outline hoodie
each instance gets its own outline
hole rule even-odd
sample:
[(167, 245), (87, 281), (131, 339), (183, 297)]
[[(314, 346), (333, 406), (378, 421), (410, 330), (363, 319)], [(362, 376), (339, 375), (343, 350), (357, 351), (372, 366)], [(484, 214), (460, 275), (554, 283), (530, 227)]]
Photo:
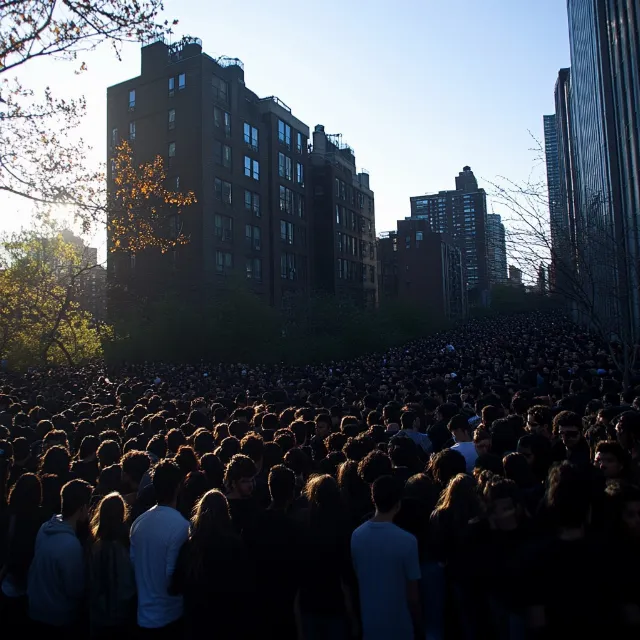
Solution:
[(36, 538), (34, 558), (29, 571), (28, 586), (29, 615), (32, 620), (46, 624), (60, 627), (73, 624), (77, 618), (83, 593), (85, 580), (84, 569), (84, 558), (82, 546), (73, 527), (64, 522), (61, 515), (55, 515), (41, 527)]

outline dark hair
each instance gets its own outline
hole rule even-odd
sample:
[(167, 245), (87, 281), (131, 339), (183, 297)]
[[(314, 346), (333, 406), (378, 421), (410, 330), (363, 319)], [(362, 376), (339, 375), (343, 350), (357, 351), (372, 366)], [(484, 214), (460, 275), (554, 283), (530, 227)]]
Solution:
[(60, 445), (55, 445), (46, 451), (41, 461), (39, 471), (40, 475), (47, 474), (53, 474), (59, 476), (62, 480), (66, 480), (69, 472), (70, 455), (66, 448)]
[(403, 487), (401, 480), (391, 475), (386, 475), (377, 478), (372, 484), (371, 493), (371, 497), (377, 511), (384, 513), (388, 513), (402, 501)]
[(77, 458), (82, 459), (95, 455), (100, 444), (99, 438), (94, 435), (87, 435), (82, 438)]
[(162, 460), (157, 463), (153, 469), (152, 479), (157, 501), (160, 504), (171, 502), (176, 496), (183, 479), (183, 473), (177, 463), (171, 460)]
[(346, 444), (347, 438), (345, 434), (341, 432), (336, 432), (330, 434), (325, 440), (326, 445), (329, 453), (338, 451), (342, 452), (344, 445)]
[(187, 440), (182, 430), (174, 428), (168, 432), (166, 437), (167, 447), (168, 451), (175, 453), (177, 453), (180, 446), (186, 444)]
[(119, 463), (121, 456), (121, 449), (119, 444), (113, 440), (104, 440), (99, 446), (97, 450), (97, 457), (101, 468), (103, 468)]
[(178, 496), (178, 510), (186, 519), (190, 518), (196, 503), (206, 491), (212, 488), (206, 475), (201, 471), (194, 471), (187, 474), (184, 480)]
[(126, 544), (128, 540), (128, 532), (126, 524), (128, 515), (128, 508), (124, 500), (120, 494), (116, 492), (112, 492), (102, 498), (96, 507), (93, 514), (90, 527), (92, 536), (94, 542), (101, 541), (120, 541)]
[(199, 463), (197, 455), (191, 446), (187, 445), (181, 445), (174, 459), (182, 471), (184, 475), (199, 470)]
[(229, 491), (233, 489), (234, 484), (243, 478), (252, 478), (256, 475), (257, 471), (255, 464), (252, 459), (245, 455), (241, 454), (237, 454), (232, 457), (225, 470), (224, 481), (225, 486)]
[(276, 465), (270, 470), (268, 478), (268, 486), (271, 499), (274, 504), (283, 504), (293, 499), (295, 495), (295, 490), (296, 478), (295, 474), (291, 469), (284, 465)]
[(9, 494), (8, 504), (11, 514), (21, 515), (31, 513), (39, 509), (42, 503), (42, 487), (40, 479), (36, 474), (30, 473), (25, 473), (19, 477)]
[(211, 453), (204, 454), (200, 460), (200, 465), (201, 469), (205, 474), (211, 487), (218, 489), (222, 489), (224, 486), (224, 467), (218, 457)]
[(474, 465), (474, 469), (487, 470), (498, 475), (502, 475), (503, 469), (502, 460), (499, 455), (491, 453), (487, 453), (477, 457)]
[(76, 514), (80, 509), (90, 504), (93, 490), (90, 484), (83, 480), (75, 479), (66, 483), (61, 490), (61, 511), (63, 519), (69, 518)]
[(629, 459), (628, 452), (616, 441), (601, 441), (597, 443), (594, 454), (601, 453), (614, 455), (621, 464), (626, 467), (629, 463)]
[(285, 453), (297, 446), (295, 436), (290, 429), (279, 429), (275, 435), (274, 440), (281, 448), (284, 454)]
[(571, 411), (565, 410), (556, 415), (553, 420), (553, 434), (558, 436), (560, 427), (575, 427), (580, 434), (582, 431), (582, 419), (578, 414)]
[(122, 467), (118, 464), (114, 464), (102, 469), (98, 477), (97, 490), (100, 495), (104, 496), (115, 491), (120, 491), (122, 482)]
[(265, 442), (263, 451), (262, 472), (267, 473), (274, 465), (283, 463), (283, 455), (282, 450), (278, 444), (274, 442)]
[(507, 499), (511, 499), (516, 507), (521, 501), (518, 485), (512, 480), (503, 478), (499, 476), (494, 475), (486, 484), (483, 491), (483, 496), (489, 512), (491, 512), (497, 500)]
[(160, 459), (162, 459), (166, 456), (167, 452), (167, 443), (164, 435), (157, 434), (152, 437), (147, 446), (147, 450), (154, 455)]
[(412, 428), (415, 422), (418, 417), (416, 413), (412, 411), (404, 411), (402, 414), (400, 419), (402, 428), (405, 429)]
[(458, 430), (462, 430), (467, 433), (471, 433), (472, 429), (466, 416), (461, 414), (455, 414), (449, 421), (447, 426), (450, 433), (454, 433), (453, 432)]
[(529, 408), (528, 413), (528, 417), (529, 415), (537, 426), (542, 426), (546, 425), (551, 427), (552, 423), (553, 416), (551, 408), (547, 406), (541, 405), (536, 405)]
[(375, 450), (368, 453), (363, 460), (360, 461), (358, 468), (358, 473), (361, 479), (367, 484), (372, 485), (376, 479), (383, 476), (392, 474), (393, 466), (390, 457), (385, 453), (379, 450)]
[(442, 487), (446, 487), (452, 478), (459, 474), (464, 474), (466, 471), (466, 460), (462, 454), (452, 449), (446, 449), (431, 456), (426, 471), (433, 479), (437, 483)]
[(503, 411), (497, 406), (491, 405), (484, 406), (481, 413), (482, 423), (486, 429), (490, 429), (491, 425), (498, 419), (499, 419)]
[(264, 452), (264, 440), (259, 434), (253, 433), (249, 433), (243, 437), (240, 443), (240, 453), (241, 453), (249, 457), (257, 464), (262, 460)]
[(200, 456), (213, 452), (215, 448), (215, 441), (211, 432), (205, 430), (201, 430), (195, 434), (193, 441), (193, 446), (197, 454)]
[(582, 527), (586, 522), (591, 504), (590, 487), (584, 476), (577, 467), (567, 461), (563, 461), (551, 468), (549, 473), (548, 486), (545, 496), (545, 502), (557, 526), (562, 527)]
[(515, 482), (520, 489), (528, 489), (536, 485), (536, 480), (530, 465), (524, 455), (517, 453), (511, 453), (503, 458), (503, 464), (504, 474), (506, 478)]
[(135, 451), (130, 451), (123, 456), (121, 462), (122, 472), (127, 475), (136, 486), (139, 485), (144, 475), (149, 469), (151, 465), (151, 458), (147, 452), (133, 450)]

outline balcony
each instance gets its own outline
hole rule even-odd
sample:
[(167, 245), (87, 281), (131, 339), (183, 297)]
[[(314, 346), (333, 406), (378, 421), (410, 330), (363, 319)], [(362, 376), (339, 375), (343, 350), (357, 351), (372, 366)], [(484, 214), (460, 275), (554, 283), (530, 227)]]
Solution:
[(291, 108), (282, 101), (276, 96), (269, 96), (258, 100), (259, 103), (266, 102), (273, 102), (285, 110), (289, 113), (292, 113)]
[(244, 72), (244, 65), (242, 61), (238, 58), (234, 58), (227, 56), (221, 56), (216, 59), (216, 63), (220, 66), (224, 68), (235, 66), (239, 67)]

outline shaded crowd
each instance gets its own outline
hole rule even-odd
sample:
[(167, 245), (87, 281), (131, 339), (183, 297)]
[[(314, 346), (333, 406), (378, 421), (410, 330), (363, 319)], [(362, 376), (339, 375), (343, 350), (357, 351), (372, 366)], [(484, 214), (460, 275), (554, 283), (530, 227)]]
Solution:
[(312, 640), (378, 640), (588, 637), (637, 637), (640, 625), (640, 386), (624, 383), (615, 366), (615, 347), (602, 344), (555, 313), (472, 320), (459, 329), (355, 360), (308, 367), (221, 365), (174, 366), (151, 363), (111, 371), (99, 366), (0, 376), (0, 614), (6, 634), (51, 638), (250, 638)]

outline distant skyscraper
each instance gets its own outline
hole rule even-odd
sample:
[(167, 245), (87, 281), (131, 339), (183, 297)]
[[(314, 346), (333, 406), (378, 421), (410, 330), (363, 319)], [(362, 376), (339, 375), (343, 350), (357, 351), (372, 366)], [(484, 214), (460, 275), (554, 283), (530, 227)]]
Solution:
[(507, 262), (506, 241), (505, 228), (501, 221), (501, 216), (496, 214), (487, 214), (487, 245), (488, 263), (489, 279), (491, 284), (505, 284), (507, 280)]
[(487, 215), (486, 192), (480, 188), (470, 167), (466, 166), (456, 178), (456, 190), (421, 196), (411, 197), (411, 218), (428, 219), (432, 232), (445, 234), (458, 242), (462, 248), (465, 266), (465, 277), (469, 293), (470, 303), (479, 303), (486, 304), (488, 298), (489, 280), (487, 261)]
[[(558, 238), (558, 234), (557, 230), (561, 223), (562, 217), (562, 211), (560, 189), (560, 179), (558, 149), (558, 137), (556, 115), (544, 115), (544, 128), (546, 165), (548, 196), (550, 229), (551, 231), (551, 240), (553, 249), (552, 256), (552, 263), (555, 262), (555, 257), (557, 249)], [(555, 269), (552, 269), (552, 279), (554, 281)]]

